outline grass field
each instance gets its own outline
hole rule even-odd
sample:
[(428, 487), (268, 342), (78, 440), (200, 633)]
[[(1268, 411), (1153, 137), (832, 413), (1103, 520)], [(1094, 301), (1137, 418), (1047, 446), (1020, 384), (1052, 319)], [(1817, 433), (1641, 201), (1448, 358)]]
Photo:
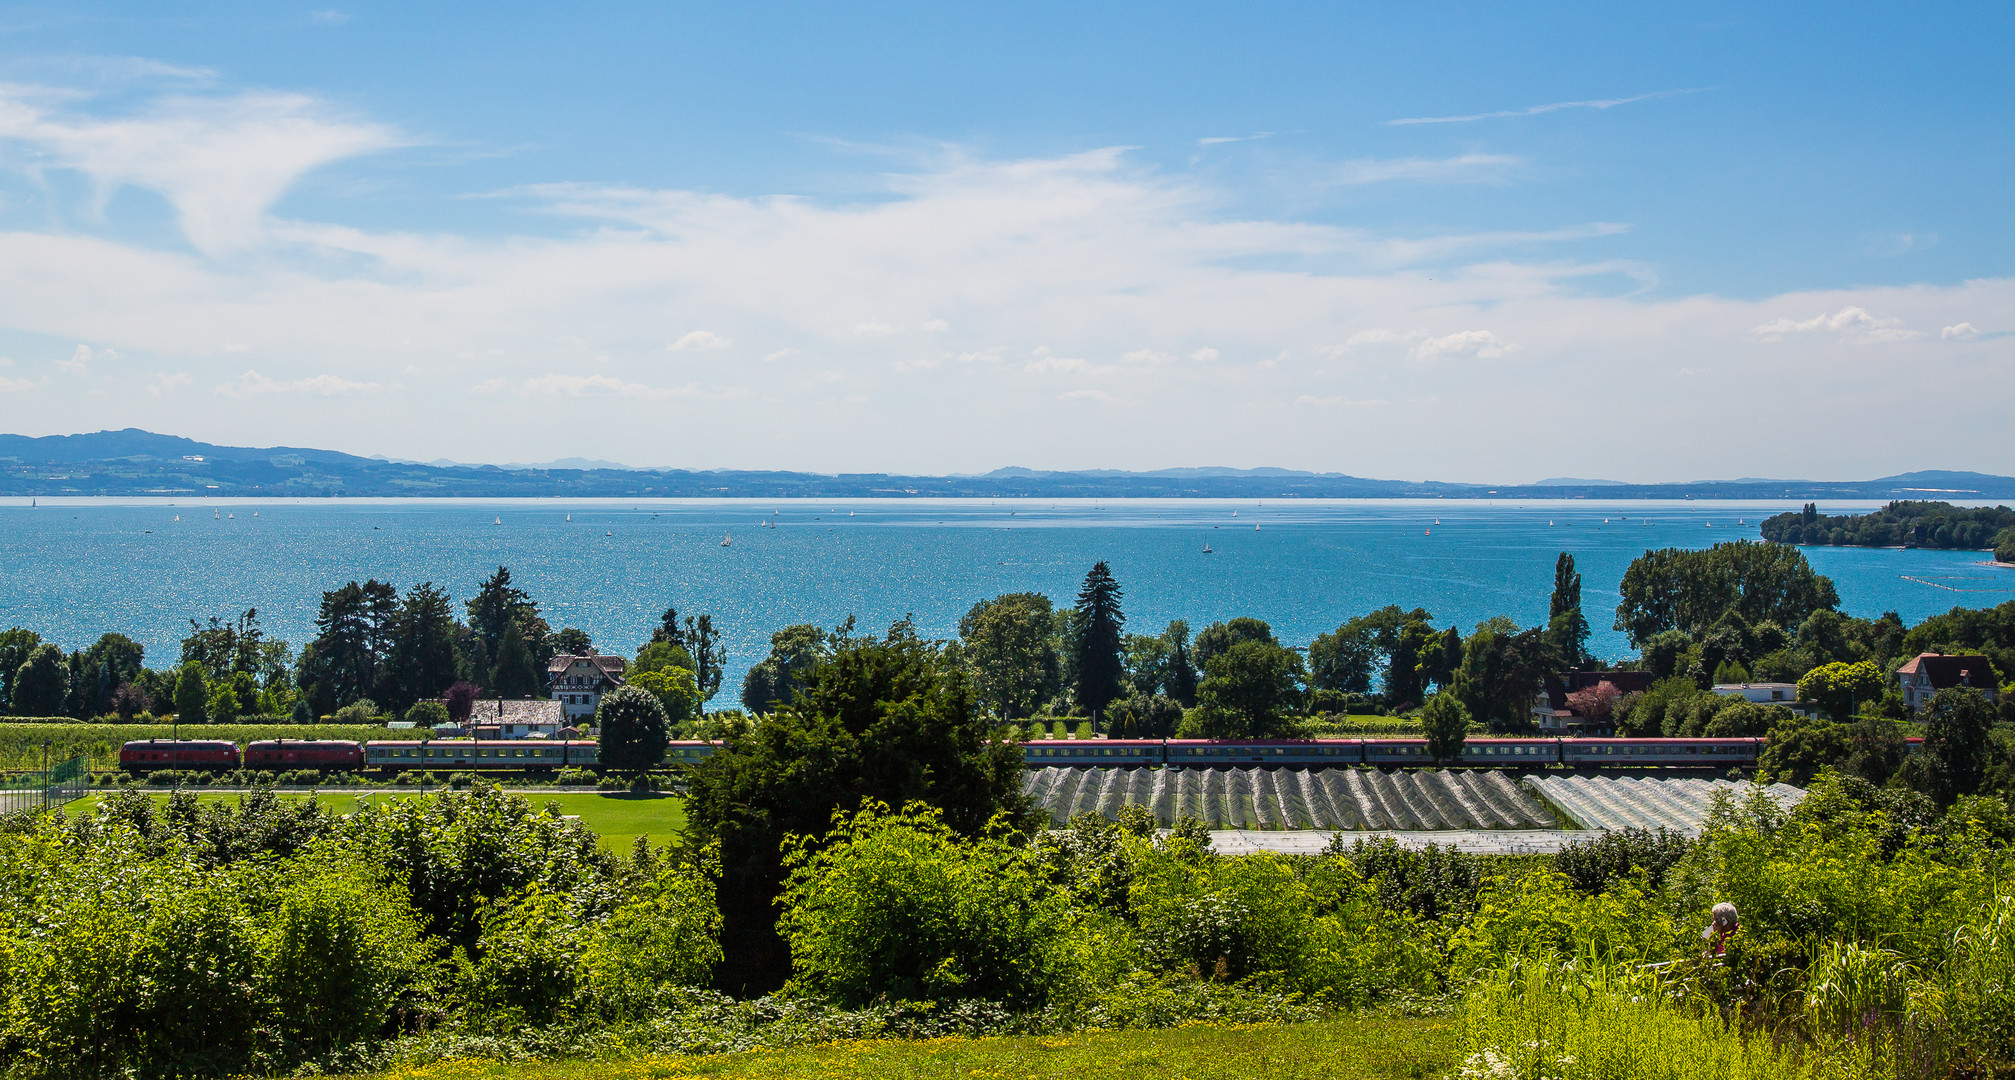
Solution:
[[(575, 816), (601, 837), (604, 848), (619, 853), (627, 853), (638, 835), (648, 835), (654, 844), (663, 844), (684, 827), (685, 815), (682, 799), (675, 795), (580, 792), (550, 793), (532, 792), (523, 794), (535, 807), (557, 802), (563, 814)], [(330, 812), (344, 814), (352, 812), (363, 802), (427, 797), (416, 793), (362, 794), (343, 791), (324, 791), (313, 795)], [(93, 810), (101, 796), (93, 794), (69, 805), (71, 814)], [(198, 792), (198, 801), (228, 801), (240, 798), (237, 793)], [(310, 798), (306, 792), (278, 792), (281, 799)], [(158, 799), (166, 800), (167, 791), (148, 791)]]
[(662, 1080), (687, 1077), (830, 1080), (861, 1078), (1083, 1080), (1151, 1077), (1190, 1080), (1397, 1080), (1441, 1075), (1455, 1064), (1457, 1032), (1451, 1019), (1357, 1018), (1302, 1025), (1214, 1027), (1196, 1026), (1156, 1031), (1101, 1032), (1049, 1037), (846, 1042), (821, 1046), (707, 1056), (646, 1058), (627, 1061), (511, 1064), (471, 1061), (439, 1063), (383, 1073), (379, 1080)]

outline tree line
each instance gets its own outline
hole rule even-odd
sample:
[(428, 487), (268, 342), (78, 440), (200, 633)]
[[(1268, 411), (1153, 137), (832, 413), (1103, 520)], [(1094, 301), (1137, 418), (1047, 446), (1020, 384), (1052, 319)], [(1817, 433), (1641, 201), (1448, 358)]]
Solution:
[(1761, 534), (1765, 540), (1786, 544), (1874, 547), (1915, 547), (1968, 550), (2015, 548), (2015, 511), (2006, 506), (1965, 508), (1941, 501), (1898, 500), (1868, 514), (1827, 515), (1819, 513), (1815, 504), (1808, 503), (1800, 511), (1777, 514), (1761, 522)]
[[(262, 717), (306, 722), (321, 716), (366, 723), (419, 708), (429, 721), (481, 695), (517, 699), (547, 696), (547, 665), (557, 654), (594, 655), (594, 639), (578, 627), (552, 628), (529, 592), (515, 584), (509, 568), (499, 566), (459, 608), (445, 589), (424, 581), (401, 593), (391, 581), (347, 582), (321, 594), (313, 638), (298, 649), (267, 632), (256, 608), (229, 619), (191, 620), (176, 663), (158, 670), (146, 667), (143, 646), (121, 633), (107, 633), (89, 647), (70, 652), (21, 626), (0, 632), (0, 715), (88, 718), (175, 714), (184, 723)], [(684, 616), (669, 607), (639, 653), (636, 671), (681, 713), (694, 711), (719, 691), (726, 656), (720, 633), (707, 613)]]

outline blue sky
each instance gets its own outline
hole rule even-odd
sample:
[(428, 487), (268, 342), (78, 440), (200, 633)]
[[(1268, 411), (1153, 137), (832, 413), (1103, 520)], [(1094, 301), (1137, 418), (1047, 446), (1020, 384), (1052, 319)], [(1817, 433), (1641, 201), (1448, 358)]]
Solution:
[(222, 442), (303, 444), (424, 459), (528, 460), (577, 455), (646, 464), (942, 472), (992, 468), (1277, 465), (1397, 477), (1508, 481), (1563, 474), (1657, 480), (1757, 474), (1849, 478), (1930, 466), (2015, 472), (2011, 116), (2011, 8), (1406, 5), (852, 5), (73, 5), (0, 12), (0, 402), (8, 430), (42, 434), (130, 424)]

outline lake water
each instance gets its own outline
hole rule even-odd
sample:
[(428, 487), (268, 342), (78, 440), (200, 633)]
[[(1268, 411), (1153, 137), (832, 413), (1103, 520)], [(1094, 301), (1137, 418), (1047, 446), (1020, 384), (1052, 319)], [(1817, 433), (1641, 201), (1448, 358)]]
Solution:
[[(1545, 618), (1557, 551), (1576, 555), (1597, 653), (1614, 658), (1628, 654), (1623, 636), (1609, 629), (1621, 573), (1647, 547), (1695, 547), (1758, 534), (1757, 522), (1794, 504), (1738, 502), (1379, 500), (1112, 500), (873, 500), (457, 501), (441, 500), (166, 501), (8, 500), (0, 504), (0, 625), (23, 625), (73, 649), (115, 629), (143, 643), (151, 667), (172, 662), (189, 621), (257, 607), (270, 631), (298, 645), (309, 639), (321, 592), (354, 578), (437, 583), (461, 602), (500, 563), (534, 596), (552, 625), (586, 629), (603, 651), (632, 653), (668, 604), (685, 613), (710, 612), (727, 637), (729, 675), (716, 705), (737, 701), (739, 674), (766, 653), (769, 633), (793, 622), (833, 626), (851, 613), (872, 630), (913, 612), (922, 633), (949, 637), (972, 602), (1008, 591), (1040, 591), (1067, 605), (1090, 564), (1106, 559), (1124, 589), (1129, 631), (1154, 633), (1178, 616), (1195, 627), (1245, 614), (1267, 619), (1285, 643), (1302, 645), (1350, 617), (1389, 603), (1422, 607), (1464, 629), (1497, 614), (1531, 625)], [(1815, 568), (1836, 580), (1845, 610), (1864, 617), (1895, 609), (1908, 622), (1956, 606), (1989, 606), (2015, 598), (2015, 571), (1982, 565), (1986, 553), (1807, 548)], [(1873, 508), (1838, 503), (1826, 512)]]

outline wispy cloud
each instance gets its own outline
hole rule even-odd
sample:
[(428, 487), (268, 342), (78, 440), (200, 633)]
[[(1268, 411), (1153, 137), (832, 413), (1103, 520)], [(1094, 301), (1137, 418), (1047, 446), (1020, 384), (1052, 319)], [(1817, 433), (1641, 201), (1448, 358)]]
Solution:
[(50, 109), (17, 87), (0, 96), (0, 139), (27, 147), (39, 167), (77, 170), (92, 181), (101, 207), (119, 187), (130, 185), (156, 191), (174, 205), (184, 233), (195, 248), (212, 255), (250, 247), (261, 237), (266, 212), (302, 175), (331, 162), (400, 145), (409, 141), (384, 125), (342, 118), (306, 95), (260, 92), (223, 96), (171, 96), (134, 115), (103, 118)]
[(1274, 132), (1261, 132), (1253, 134), (1240, 136), (1216, 136), (1196, 139), (1197, 145), (1206, 146), (1261, 140), (1271, 137)]
[(722, 348), (732, 344), (730, 340), (712, 332), (704, 330), (693, 330), (666, 346), (666, 351), (671, 352), (712, 350)]
[(1511, 169), (1523, 164), (1523, 158), (1509, 155), (1473, 152), (1446, 158), (1359, 159), (1343, 163), (1334, 173), (1335, 179), (1343, 184), (1366, 184), (1405, 180), (1436, 182), (1475, 182), (1501, 179)]
[(321, 374), (285, 381), (272, 379), (254, 370), (248, 370), (235, 379), (215, 387), (214, 394), (230, 398), (244, 398), (274, 394), (297, 394), (325, 397), (380, 394), (403, 389), (402, 383), (394, 382), (387, 384), (374, 381), (354, 381), (331, 374)]
[(1660, 91), (1620, 98), (1565, 101), (1525, 107), (1462, 115), (1400, 118), (1387, 121), (1388, 125), (1398, 126), (1407, 125), (1466, 123), (1485, 120), (1539, 115), (1559, 111), (1577, 109), (1605, 110), (1619, 106), (1650, 100), (1703, 92), (1706, 87)]
[(1298, 396), (1295, 400), (1296, 405), (1330, 408), (1350, 406), (1384, 406), (1390, 403), (1384, 399), (1353, 399), (1343, 395), (1318, 396), (1305, 393)]

